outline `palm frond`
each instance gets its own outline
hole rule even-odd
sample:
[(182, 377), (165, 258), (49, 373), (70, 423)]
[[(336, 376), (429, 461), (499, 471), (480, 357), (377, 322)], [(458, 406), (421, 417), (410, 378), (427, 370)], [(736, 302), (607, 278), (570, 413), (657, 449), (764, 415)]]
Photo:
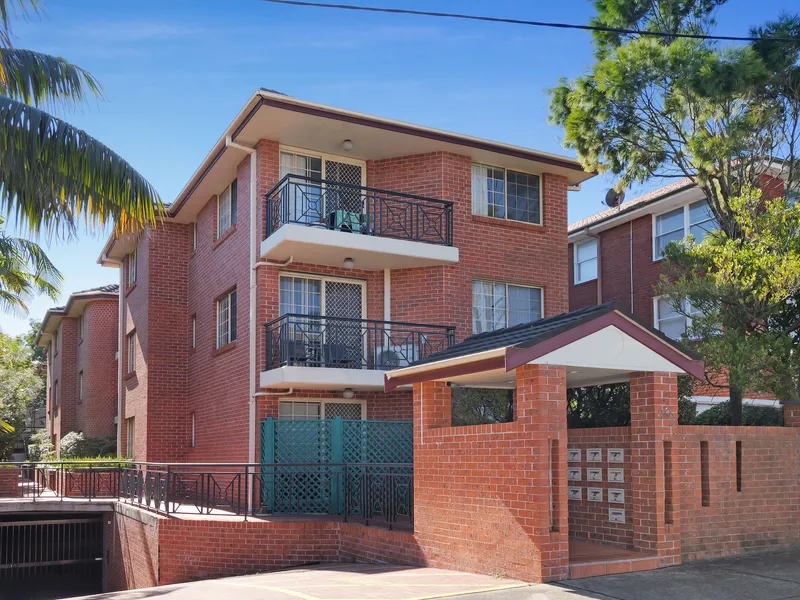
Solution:
[(118, 233), (137, 231), (156, 222), (164, 208), (154, 187), (127, 162), (109, 148), (83, 131), (37, 108), (0, 95), (0, 213), (14, 214), (18, 222), (27, 225), (37, 234), (43, 228), (55, 231), (73, 230), (81, 221), (88, 227), (106, 225), (113, 220)]
[(80, 103), (89, 96), (102, 97), (102, 91), (99, 82), (87, 71), (61, 58), (29, 50), (12, 48), (0, 48), (0, 94), (36, 106), (51, 106), (60, 102)]
[(10, 22), (12, 15), (18, 15), (24, 17), (32, 13), (39, 13), (42, 7), (41, 3), (37, 0), (0, 0), (0, 45), (11, 47), (11, 41)]
[(44, 294), (54, 299), (57, 298), (59, 287), (62, 281), (62, 275), (50, 260), (39, 245), (29, 240), (9, 236), (0, 228), (0, 310), (18, 313), (27, 312), (29, 299), (35, 294)]
[(0, 419), (0, 433), (12, 433), (15, 431), (15, 427), (13, 426), (9, 423)]

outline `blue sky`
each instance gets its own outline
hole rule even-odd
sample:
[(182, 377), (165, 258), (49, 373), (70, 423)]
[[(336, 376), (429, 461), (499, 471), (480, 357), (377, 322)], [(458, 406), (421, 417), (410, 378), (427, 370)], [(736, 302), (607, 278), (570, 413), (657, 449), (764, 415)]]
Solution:
[[(560, 144), (560, 130), (547, 124), (548, 91), (561, 77), (582, 74), (591, 62), (590, 34), (586, 32), (274, 5), (256, 0), (115, 0), (49, 1), (44, 17), (15, 23), (16, 45), (62, 56), (92, 72), (103, 84), (107, 100), (61, 116), (108, 144), (128, 160), (154, 184), (165, 201), (170, 203), (255, 88), (266, 87), (314, 101), (557, 153), (567, 153)], [(352, 0), (356, 3), (578, 23), (586, 23), (593, 10), (589, 1), (455, 0)], [(41, 241), (65, 277), (61, 301), (75, 291), (117, 281), (117, 270), (98, 267), (95, 262), (108, 232), (88, 232), (71, 241)], [(752, 0), (731, 0), (718, 12), (719, 32), (746, 34), (749, 26), (797, 6), (795, 0), (761, 0), (754, 12)], [(611, 181), (597, 177), (569, 196), (571, 222), (602, 209), (600, 202)], [(0, 329), (13, 334), (27, 330), (27, 316), (0, 314)], [(55, 303), (47, 298), (35, 298), (29, 316), (39, 318)], [(659, 184), (653, 182), (628, 191), (629, 198)]]

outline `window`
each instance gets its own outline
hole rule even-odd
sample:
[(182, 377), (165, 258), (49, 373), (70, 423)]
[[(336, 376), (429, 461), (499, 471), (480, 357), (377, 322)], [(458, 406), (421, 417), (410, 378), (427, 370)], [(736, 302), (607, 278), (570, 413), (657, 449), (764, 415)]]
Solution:
[(197, 345), (197, 334), (196, 321), (197, 323), (196, 315), (193, 315), (191, 319), (191, 348), (196, 349)]
[(481, 164), (472, 164), (472, 200), (473, 214), (538, 224), (542, 224), (541, 213), (541, 189), (539, 176)]
[[(688, 330), (691, 325), (691, 319), (679, 312), (664, 298), (654, 298), (654, 327), (672, 339), (679, 340)], [(700, 313), (688, 301), (684, 301), (683, 312), (693, 315)]]
[(687, 232), (693, 236), (695, 243), (699, 243), (712, 231), (718, 228), (717, 222), (706, 200), (702, 200), (675, 209), (663, 214), (654, 217), (654, 260), (658, 260), (663, 256), (665, 248), (670, 242), (683, 240), (687, 236)]
[(339, 417), (345, 420), (360, 420), (364, 418), (364, 402), (357, 400), (349, 401), (337, 400), (325, 401), (280, 401), (279, 406), (279, 419), (290, 420), (303, 420), (328, 419)]
[(196, 447), (196, 413), (192, 412), (191, 415), (191, 446), (192, 448)]
[(52, 403), (54, 408), (58, 409), (60, 403), (59, 390), (59, 381), (55, 380), (53, 387), (53, 399)]
[(80, 371), (78, 375), (78, 401), (83, 403), (84, 397), (84, 372)]
[(131, 459), (135, 457), (135, 417), (131, 417), (126, 420), (126, 428), (127, 432), (126, 447), (126, 458)]
[(79, 339), (81, 342), (84, 338), (85, 336), (85, 321), (84, 316), (82, 313), (78, 318), (78, 327)]
[(476, 281), (473, 284), (473, 333), (478, 333), (495, 330), (541, 319), (543, 308), (541, 288), (525, 287), (500, 283)]
[(236, 301), (236, 289), (225, 295), (217, 301), (217, 349), (236, 341), (236, 316), (237, 312)]
[(197, 223), (195, 222), (193, 223), (192, 234), (192, 249), (195, 253), (197, 250), (198, 244), (198, 240)]
[(60, 328), (59, 326), (54, 333), (53, 338), (53, 355), (55, 356), (59, 353), (60, 347), (60, 338), (59, 334)]
[(133, 286), (136, 282), (137, 278), (137, 251), (135, 248), (132, 253), (128, 255), (128, 263), (127, 268), (128, 280), (127, 282), (129, 287)]
[(128, 334), (127, 339), (127, 372), (131, 373), (135, 372), (136, 368), (136, 335), (135, 331)]
[(217, 239), (237, 223), (237, 181), (235, 178), (232, 183), (221, 193), (218, 195), (217, 204)]
[(280, 297), (279, 304), (280, 314), (299, 314), (317, 316), (322, 315), (322, 280), (290, 276), (280, 276)]
[(578, 284), (596, 279), (598, 275), (598, 242), (595, 238), (588, 241), (574, 245), (574, 283)]
[(280, 179), (290, 174), (303, 176), (315, 179), (322, 179), (322, 161), (321, 157), (308, 156), (291, 152), (281, 151), (280, 156)]

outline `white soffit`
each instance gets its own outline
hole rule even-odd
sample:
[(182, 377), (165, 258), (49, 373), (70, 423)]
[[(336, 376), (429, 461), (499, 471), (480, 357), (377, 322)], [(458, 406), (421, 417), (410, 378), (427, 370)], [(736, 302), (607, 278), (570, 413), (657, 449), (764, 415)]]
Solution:
[(384, 371), (317, 367), (303, 367), (286, 366), (266, 371), (262, 371), (260, 375), (260, 387), (265, 388), (279, 388), (283, 389), (292, 387), (306, 389), (343, 390), (348, 387), (359, 390), (371, 390), (382, 391), (384, 387)]
[(567, 367), (579, 367), (630, 372), (662, 372), (685, 373), (682, 369), (614, 326), (610, 325), (532, 361), (533, 364), (563, 365)]

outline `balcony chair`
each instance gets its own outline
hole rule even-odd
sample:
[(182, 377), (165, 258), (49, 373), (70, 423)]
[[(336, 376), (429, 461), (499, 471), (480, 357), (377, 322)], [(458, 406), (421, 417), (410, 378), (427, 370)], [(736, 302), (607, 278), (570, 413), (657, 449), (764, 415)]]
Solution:
[(286, 342), (287, 354), (287, 365), (292, 366), (305, 366), (309, 359), (306, 347), (305, 342), (298, 340), (289, 340)]
[(358, 366), (352, 358), (347, 346), (343, 344), (333, 343), (323, 344), (322, 350), (323, 358), (326, 367), (337, 368), (360, 368), (360, 363)]

